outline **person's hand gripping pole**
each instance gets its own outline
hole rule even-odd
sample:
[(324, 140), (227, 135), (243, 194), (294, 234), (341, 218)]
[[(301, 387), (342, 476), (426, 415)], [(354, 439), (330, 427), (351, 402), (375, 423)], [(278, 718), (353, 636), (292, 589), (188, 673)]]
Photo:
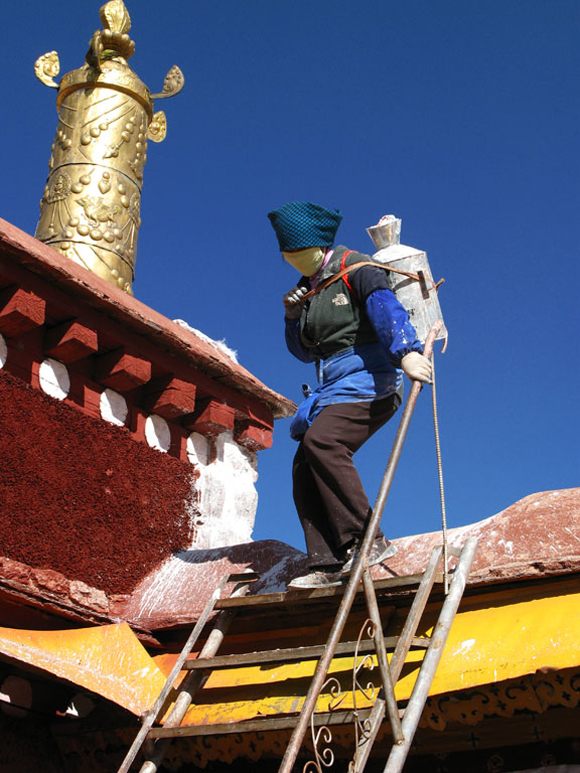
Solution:
[(401, 359), (401, 367), (406, 376), (411, 380), (430, 384), (432, 376), (432, 366), (430, 360), (425, 356), (417, 352), (410, 352)]

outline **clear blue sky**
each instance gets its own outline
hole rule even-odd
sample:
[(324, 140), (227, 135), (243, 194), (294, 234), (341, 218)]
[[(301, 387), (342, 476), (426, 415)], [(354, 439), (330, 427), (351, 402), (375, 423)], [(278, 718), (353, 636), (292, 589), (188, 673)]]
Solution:
[[(298, 278), (282, 260), (265, 213), (289, 200), (312, 200), (344, 213), (338, 242), (366, 252), (373, 249), (364, 229), (391, 211), (403, 219), (402, 242), (427, 250), (434, 275), (447, 280), (439, 295), (450, 337), (447, 354), (435, 358), (449, 524), (454, 527), (490, 516), (529, 493), (578, 485), (579, 212), (578, 104), (580, 5), (576, 0), (406, 0), (293, 0), (214, 0), (202, 2), (128, 0), (137, 49), (131, 65), (153, 91), (160, 91), (166, 71), (176, 62), (185, 74), (187, 87), (177, 98), (157, 103), (168, 118), (168, 139), (150, 147), (146, 167), (135, 296), (169, 317), (180, 318), (238, 350), (240, 362), (275, 390), (299, 401), (301, 382), (315, 380), (311, 368), (293, 359), (284, 348), (281, 296)], [(11, 5), (4, 24), (1, 216), (33, 234), (56, 122), (55, 93), (37, 82), (32, 67), (38, 56), (55, 48), (59, 52), (62, 74), (81, 65), (91, 33), (99, 26), (99, 2), (33, 1)], [(386, 535), (396, 536), (438, 529), (440, 519), (429, 388), (423, 390), (383, 522)], [(288, 421), (276, 425), (273, 449), (259, 453), (259, 503), (255, 538), (277, 538), (302, 548), (303, 542), (291, 499), (290, 466), (295, 445), (288, 437)], [(358, 454), (358, 465), (372, 501), (377, 492), (396, 427), (396, 419)]]

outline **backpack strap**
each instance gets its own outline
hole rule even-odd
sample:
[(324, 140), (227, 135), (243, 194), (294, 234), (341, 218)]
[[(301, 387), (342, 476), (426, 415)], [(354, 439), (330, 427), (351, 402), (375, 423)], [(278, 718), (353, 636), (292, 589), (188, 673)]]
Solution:
[(341, 260), (340, 272), (339, 273), (344, 282), (351, 293), (356, 297), (356, 294), (353, 289), (348, 278), (348, 270), (353, 267), (346, 267), (346, 261), (349, 255), (354, 252), (351, 250), (347, 250), (344, 254)]

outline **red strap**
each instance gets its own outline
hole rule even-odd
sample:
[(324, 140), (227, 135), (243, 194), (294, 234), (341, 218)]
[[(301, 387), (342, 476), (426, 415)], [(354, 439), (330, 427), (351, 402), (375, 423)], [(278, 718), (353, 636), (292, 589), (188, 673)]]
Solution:
[[(351, 254), (355, 251), (351, 250), (347, 250), (344, 254), (341, 263), (341, 272), (346, 268), (346, 260), (350, 254)], [(346, 273), (341, 277), (351, 293), (355, 295), (354, 291), (349, 281), (348, 277), (348, 273)]]

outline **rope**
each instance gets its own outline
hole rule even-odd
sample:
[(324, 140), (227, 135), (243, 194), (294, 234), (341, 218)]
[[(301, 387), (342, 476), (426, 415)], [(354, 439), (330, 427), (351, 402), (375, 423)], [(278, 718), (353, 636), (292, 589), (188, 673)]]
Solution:
[[(380, 268), (409, 278), (421, 282), (423, 277), (400, 269), (393, 268), (387, 265), (378, 263), (373, 261), (360, 261), (344, 268), (303, 295), (300, 299), (300, 304), (318, 294), (324, 289), (352, 271), (367, 265)], [(436, 292), (438, 292), (439, 288), (444, 282), (444, 277), (436, 283), (430, 279), (424, 281), (429, 281)], [(284, 305), (289, 306), (295, 305), (291, 302), (285, 300)]]
[(448, 566), (448, 553), (447, 530), (446, 507), (443, 479), (442, 464), (439, 430), (437, 408), (434, 350), (431, 357), (432, 371), (432, 397), (433, 411), (434, 429), (438, 471), (439, 485), (441, 505), (443, 545), (444, 576), (444, 591), (447, 596), (449, 587)]

